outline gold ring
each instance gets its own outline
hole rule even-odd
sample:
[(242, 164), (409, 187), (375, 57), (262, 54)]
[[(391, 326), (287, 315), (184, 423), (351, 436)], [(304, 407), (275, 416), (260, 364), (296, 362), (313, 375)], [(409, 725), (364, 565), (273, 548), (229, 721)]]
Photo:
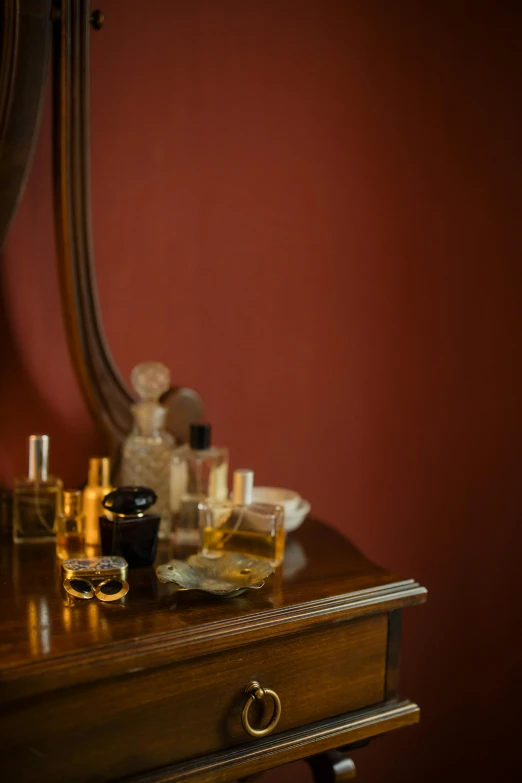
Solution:
[(97, 585), (95, 590), (95, 594), (98, 599), (104, 602), (109, 602), (116, 601), (126, 596), (129, 591), (129, 586), (126, 581), (116, 577), (111, 577)]
[[(246, 686), (245, 691), (248, 697), (242, 711), (241, 718), (243, 728), (249, 734), (254, 737), (261, 737), (266, 736), (271, 733), (278, 723), (281, 716), (281, 702), (279, 697), (275, 691), (267, 688), (262, 688), (257, 681), (252, 681)], [(266, 696), (272, 697), (273, 705), (273, 714), (267, 726), (262, 729), (254, 729), (250, 724), (248, 717), (250, 707), (256, 699), (261, 700)]]
[(91, 599), (95, 594), (95, 589), (91, 582), (83, 577), (77, 576), (71, 576), (73, 577), (68, 577), (64, 580), (63, 585), (66, 592), (73, 597), (81, 599)]

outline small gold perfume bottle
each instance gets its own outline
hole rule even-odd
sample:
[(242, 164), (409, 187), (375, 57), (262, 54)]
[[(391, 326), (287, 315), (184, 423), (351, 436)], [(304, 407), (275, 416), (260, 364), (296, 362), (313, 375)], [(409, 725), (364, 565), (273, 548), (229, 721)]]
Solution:
[(13, 495), (13, 538), (16, 543), (26, 543), (55, 542), (55, 525), (56, 517), (60, 507), (60, 501), (63, 484), (60, 479), (49, 474), (49, 437), (45, 435), (30, 435), (29, 440), (29, 468), (27, 477), (15, 479)]
[(113, 490), (113, 488), (110, 483), (110, 459), (107, 457), (97, 457), (89, 459), (88, 485), (83, 489), (83, 512), (85, 519), (85, 542), (88, 547), (98, 546), (100, 543), (99, 518), (103, 513), (102, 501), (105, 496)]
[(285, 542), (284, 521), (284, 511), (283, 506), (252, 502), (254, 475), (252, 470), (235, 470), (233, 476), (233, 493), (232, 500), (208, 500), (199, 504), (199, 520), (202, 539), (202, 551), (204, 555), (212, 557), (219, 556), (225, 552), (234, 552), (269, 561), (275, 567), (283, 562)]
[(62, 509), (57, 518), (57, 526), (56, 547), (57, 557), (61, 560), (66, 560), (70, 558), (85, 556), (85, 548), (84, 519), (81, 509), (81, 505), (82, 493), (78, 490), (65, 490), (63, 494)]

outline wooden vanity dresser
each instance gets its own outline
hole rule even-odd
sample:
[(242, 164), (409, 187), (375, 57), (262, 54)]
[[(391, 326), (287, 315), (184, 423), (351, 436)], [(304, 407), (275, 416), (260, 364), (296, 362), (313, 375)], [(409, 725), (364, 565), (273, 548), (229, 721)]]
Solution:
[[(172, 585), (159, 584), (153, 567), (129, 572), (130, 591), (124, 603), (70, 600), (64, 592), (53, 545), (14, 545), (0, 540), (0, 783), (111, 783), (118, 780), (139, 783), (216, 783), (245, 778), (294, 760), (309, 759), (316, 781), (350, 780), (355, 775), (352, 761), (339, 750), (362, 745), (375, 736), (419, 721), (419, 707), (399, 698), (397, 690), (402, 609), (425, 601), (425, 589), (372, 564), (333, 528), (309, 519), (287, 541), (285, 563), (263, 587), (226, 600), (176, 593)], [(52, 62), (54, 224), (63, 313), (72, 364), (87, 407), (116, 467), (122, 444), (133, 426), (131, 410), (134, 398), (112, 358), (101, 320), (91, 233), (89, 63), (91, 30), (102, 28), (104, 15), (86, 0), (12, 0), (2, 5), (0, 20), (6, 42), (0, 78), (0, 126), (6, 129), (5, 155), (0, 155), (0, 173), (8, 183), (0, 200), (0, 246), (14, 213), (30, 167)], [(164, 401), (168, 408), (168, 427), (180, 443), (186, 442), (189, 423), (203, 420), (203, 404), (199, 395), (176, 378)], [(170, 148), (171, 138), (159, 143), (163, 123), (151, 120), (151, 149)], [(150, 83), (170, 84), (170, 72), (159, 70)], [(165, 26), (163, 16), (148, 8), (146, 21)], [(163, 547), (157, 561), (163, 563), (175, 553)], [(173, 100), (170, 91), (157, 91), (165, 102)], [(126, 28), (120, 21), (121, 42), (126, 40)], [(151, 117), (161, 116), (161, 102)], [(118, 22), (113, 17), (110, 30), (116, 31)]]
[[(356, 747), (377, 735), (418, 722), (420, 708), (397, 693), (402, 608), (425, 601), (426, 589), (372, 564), (332, 527), (309, 519), (288, 540), (285, 564), (261, 589), (228, 599), (207, 598), (193, 593), (176, 593), (173, 586), (158, 583), (153, 568), (129, 571), (130, 592), (124, 604), (105, 604), (95, 599), (70, 603), (62, 588), (60, 569), (50, 545), (1, 546), (0, 639), (0, 777), (3, 783), (106, 783), (110, 781), (216, 783), (238, 779), (299, 759), (309, 759), (316, 781), (353, 779), (355, 773), (351, 759), (333, 749)], [(165, 548), (157, 555), (160, 563), (174, 554)]]

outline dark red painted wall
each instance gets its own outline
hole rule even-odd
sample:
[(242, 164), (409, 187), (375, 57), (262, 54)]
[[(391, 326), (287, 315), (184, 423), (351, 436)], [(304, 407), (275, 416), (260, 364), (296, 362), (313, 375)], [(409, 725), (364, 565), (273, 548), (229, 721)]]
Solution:
[[(92, 37), (93, 217), (102, 309), (108, 339), (125, 376), (137, 361), (155, 357), (170, 365), (175, 382), (194, 386), (202, 393), (219, 441), (230, 444), (234, 466), (252, 465), (260, 481), (295, 487), (312, 502), (315, 513), (345, 531), (373, 558), (429, 586), (429, 605), (410, 611), (405, 618), (402, 688), (423, 707), (422, 726), (384, 738), (358, 754), (361, 782), (465, 780), (466, 770), (491, 780), (513, 780), (516, 748), (511, 722), (520, 681), (514, 631), (519, 614), (522, 438), (521, 308), (522, 304), (521, 159), (521, 8), (515, 1), (454, 3), (239, 0), (156, 2), (156, 13), (136, 0), (106, 0), (106, 29)], [(0, 397), (4, 407), (1, 467), (5, 479), (25, 469), (24, 438), (33, 429), (50, 431), (55, 466), (71, 482), (80, 482), (97, 441), (73, 378), (63, 335), (54, 262), (50, 203), (49, 124), (44, 129), (31, 179), (3, 255), (5, 358)], [(297, 765), (292, 780), (307, 780), (305, 767)], [(271, 775), (283, 781), (289, 770)]]

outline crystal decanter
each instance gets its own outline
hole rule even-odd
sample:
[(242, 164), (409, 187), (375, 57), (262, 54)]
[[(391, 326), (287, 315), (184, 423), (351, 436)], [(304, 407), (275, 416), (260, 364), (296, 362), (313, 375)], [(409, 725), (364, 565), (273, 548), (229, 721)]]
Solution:
[(131, 383), (140, 400), (130, 408), (134, 417), (134, 429), (123, 444), (122, 461), (122, 483), (127, 486), (146, 486), (154, 490), (158, 499), (153, 511), (161, 516), (160, 537), (168, 536), (170, 529), (169, 493), (170, 473), (170, 464), (175, 445), (174, 437), (165, 430), (166, 409), (159, 401), (160, 396), (170, 388), (170, 372), (162, 363), (147, 362), (136, 365), (131, 374)]

